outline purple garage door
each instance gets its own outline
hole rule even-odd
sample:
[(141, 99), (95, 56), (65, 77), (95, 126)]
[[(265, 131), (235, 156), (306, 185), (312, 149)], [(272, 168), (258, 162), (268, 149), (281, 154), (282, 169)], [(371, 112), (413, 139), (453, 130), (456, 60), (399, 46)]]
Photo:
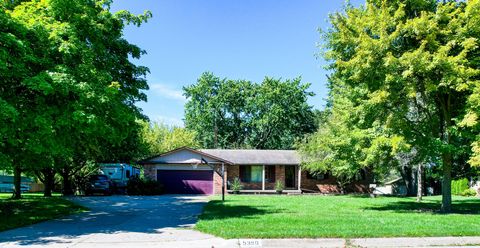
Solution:
[(213, 194), (213, 171), (189, 170), (157, 170), (157, 180), (163, 184), (165, 188), (165, 193), (174, 194)]

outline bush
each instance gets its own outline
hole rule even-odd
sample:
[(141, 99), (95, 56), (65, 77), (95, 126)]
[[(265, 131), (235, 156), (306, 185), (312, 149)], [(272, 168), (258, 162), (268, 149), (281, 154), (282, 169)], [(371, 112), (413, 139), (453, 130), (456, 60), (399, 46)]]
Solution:
[(243, 186), (241, 183), (240, 179), (237, 176), (233, 181), (231, 185), (231, 189), (232, 191), (237, 192), (241, 190), (242, 190)]
[(476, 196), (477, 194), (477, 192), (473, 189), (469, 188), (471, 189), (467, 189), (463, 191), (460, 195), (465, 196), (471, 197), (472, 196)]
[(451, 191), (452, 195), (461, 195), (465, 190), (469, 189), (468, 179), (464, 178), (463, 179), (453, 180), (452, 179), (451, 186)]
[(162, 184), (156, 181), (149, 179), (145, 179), (137, 177), (131, 177), (128, 182), (127, 185), (127, 194), (130, 195), (158, 195), (163, 194), (164, 190), (164, 188)]
[(275, 186), (275, 190), (278, 192), (282, 192), (284, 188), (284, 186), (282, 182), (280, 181), (276, 181)]

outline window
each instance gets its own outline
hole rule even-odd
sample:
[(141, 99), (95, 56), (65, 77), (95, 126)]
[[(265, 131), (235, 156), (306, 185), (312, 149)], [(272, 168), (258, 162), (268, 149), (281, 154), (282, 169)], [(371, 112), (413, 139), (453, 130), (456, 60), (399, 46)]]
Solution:
[(256, 166), (244, 165), (246, 166), (241, 166), (239, 167), (240, 173), (240, 180), (243, 182), (262, 182), (262, 174), (263, 170), (262, 166)]
[(266, 166), (265, 167), (265, 181), (268, 182), (272, 183), (275, 182), (275, 165), (268, 165)]
[(328, 173), (312, 173), (307, 171), (307, 179), (322, 180), (328, 179), (329, 175)]

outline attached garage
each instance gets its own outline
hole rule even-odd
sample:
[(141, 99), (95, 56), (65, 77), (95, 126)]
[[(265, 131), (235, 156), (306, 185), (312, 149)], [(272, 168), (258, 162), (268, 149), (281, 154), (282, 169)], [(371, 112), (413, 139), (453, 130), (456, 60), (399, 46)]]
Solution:
[(157, 170), (157, 180), (163, 184), (165, 188), (165, 193), (172, 194), (213, 194), (214, 190), (213, 179), (213, 170)]
[(151, 179), (156, 180), (162, 183), (167, 194), (217, 194), (222, 193), (222, 182), (225, 183), (223, 187), (226, 187), (226, 183), (222, 179), (220, 172), (223, 167), (232, 163), (230, 162), (203, 152), (186, 147), (182, 147), (175, 150), (139, 161), (143, 166), (145, 176)]

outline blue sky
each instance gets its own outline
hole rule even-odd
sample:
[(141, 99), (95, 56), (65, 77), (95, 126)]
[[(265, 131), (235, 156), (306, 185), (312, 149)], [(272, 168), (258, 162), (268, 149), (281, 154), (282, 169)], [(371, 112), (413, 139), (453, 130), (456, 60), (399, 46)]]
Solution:
[[(149, 83), (148, 102), (137, 104), (152, 120), (174, 125), (183, 125), (184, 107), (185, 99), (182, 95), (182, 86), (194, 84), (202, 72), (211, 71), (217, 76), (235, 79), (244, 79), (259, 82), (266, 76), (286, 79), (301, 76), (303, 81), (311, 83), (311, 90), (317, 95), (308, 101), (316, 108), (322, 109), (327, 95), (326, 82), (326, 71), (322, 68), (325, 62), (315, 56), (319, 51), (318, 44), (321, 40), (317, 28), (326, 29), (328, 25), (328, 14), (341, 10), (344, 0), (303, 0), (299, 1), (283, 0), (209, 0), (202, 1), (189, 0), (116, 0), (111, 8), (113, 12), (125, 9), (137, 14), (150, 9), (154, 17), (140, 27), (128, 26), (123, 33), (127, 40), (145, 49), (148, 53), (134, 63), (149, 67), (151, 72), (147, 77)], [(355, 5), (363, 0), (352, 1)]]

